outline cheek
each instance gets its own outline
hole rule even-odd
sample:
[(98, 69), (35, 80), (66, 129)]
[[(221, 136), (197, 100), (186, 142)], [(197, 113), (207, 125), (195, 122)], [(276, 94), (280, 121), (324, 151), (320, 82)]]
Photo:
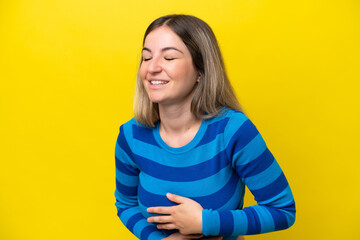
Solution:
[(147, 92), (148, 90), (146, 86), (146, 79), (145, 81), (146, 77), (146, 71), (144, 67), (142, 66), (140, 66), (139, 73), (142, 84), (146, 91)]
[(145, 67), (143, 64), (140, 66), (139, 72), (141, 79), (144, 80), (146, 76), (146, 72)]
[(197, 76), (198, 78), (198, 74), (197, 72), (192, 65), (189, 65), (185, 66), (183, 71), (184, 77), (187, 81), (192, 82), (196, 82)]
[(194, 71), (192, 66), (186, 63), (184, 63), (176, 66), (172, 66), (170, 70), (170, 68), (168, 68), (169, 75), (170, 74), (174, 77), (182, 79), (186, 81), (187, 81), (193, 78), (194, 75), (193, 74)]

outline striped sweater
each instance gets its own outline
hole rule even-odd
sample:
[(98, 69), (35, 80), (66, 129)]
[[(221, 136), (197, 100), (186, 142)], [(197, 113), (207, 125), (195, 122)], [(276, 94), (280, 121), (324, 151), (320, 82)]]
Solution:
[[(149, 128), (138, 125), (134, 119), (122, 125), (118, 137), (115, 150), (116, 172), (116, 189), (115, 193), (118, 215), (126, 227), (141, 240), (157, 240), (168, 236), (171, 232), (157, 229), (155, 224), (145, 221), (151, 214), (147, 213), (146, 208), (153, 206), (173, 206), (175, 203), (169, 201), (165, 196), (167, 192), (190, 198), (201, 204), (204, 209), (202, 213), (203, 224), (202, 233), (206, 236), (213, 236), (220, 235), (229, 240), (234, 239), (240, 235), (259, 234), (288, 228), (295, 222), (295, 205), (292, 193), (284, 174), (277, 162), (267, 147), (262, 137), (253, 124), (243, 113), (231, 109), (216, 117), (203, 121), (196, 135), (191, 142), (181, 148), (172, 148), (163, 141), (159, 133), (159, 124), (154, 128)], [(245, 184), (257, 200), (257, 205), (243, 208)]]

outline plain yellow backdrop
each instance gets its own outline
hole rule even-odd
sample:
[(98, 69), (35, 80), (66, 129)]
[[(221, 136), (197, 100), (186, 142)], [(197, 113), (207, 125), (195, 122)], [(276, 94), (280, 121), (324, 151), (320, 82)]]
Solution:
[[(287, 240), (292, 239), (360, 240), (359, 215), (360, 156), (359, 152), (360, 118), (359, 104), (360, 56), (360, 2), (356, 0), (224, 0), (220, 1), (190, 0), (175, 1), (163, 0), (101, 0), (1, 0), (0, 5), (0, 219), (0, 240), (88, 239), (136, 239), (122, 224), (116, 215), (114, 192), (115, 184), (114, 148), (119, 126), (131, 118), (134, 83), (139, 60), (143, 33), (150, 22), (160, 16), (172, 13), (192, 14), (205, 20), (213, 29), (218, 39), (230, 79), (247, 114), (257, 127), (286, 174), (296, 200), (297, 218), (294, 226), (286, 231), (247, 237), (249, 239)], [(246, 206), (254, 203), (251, 194), (246, 195)]]

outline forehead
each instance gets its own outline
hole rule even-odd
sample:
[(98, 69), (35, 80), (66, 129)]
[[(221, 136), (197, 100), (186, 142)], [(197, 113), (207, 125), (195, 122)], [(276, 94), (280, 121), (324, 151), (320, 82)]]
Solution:
[(145, 39), (144, 43), (144, 47), (155, 50), (158, 48), (163, 49), (161, 48), (173, 47), (177, 48), (181, 50), (187, 50), (186, 46), (182, 40), (173, 30), (166, 26), (162, 26), (155, 29), (148, 34)]

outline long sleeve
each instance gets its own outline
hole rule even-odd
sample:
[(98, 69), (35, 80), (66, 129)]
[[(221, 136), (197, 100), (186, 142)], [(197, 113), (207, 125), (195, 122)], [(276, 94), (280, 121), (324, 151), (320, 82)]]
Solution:
[[(239, 210), (221, 210), (203, 209), (203, 234), (208, 235), (235, 236), (265, 233), (289, 228), (295, 222), (295, 202), (291, 190), (283, 172), (275, 159), (267, 147), (262, 137), (250, 120), (245, 117), (245, 120), (234, 117), (230, 121), (228, 125), (229, 127), (225, 133), (225, 139), (229, 139), (227, 143), (226, 151), (227, 157), (231, 163), (234, 170), (238, 175), (243, 183), (247, 186), (254, 196), (258, 204)], [(240, 120), (243, 124), (237, 124)]]
[(124, 132), (123, 126), (120, 127), (120, 132), (117, 139), (115, 150), (116, 176), (116, 189), (115, 193), (116, 201), (115, 205), (117, 209), (117, 214), (125, 226), (138, 238), (144, 240), (158, 240), (166, 237), (163, 233), (158, 230), (155, 225), (148, 223), (144, 216), (141, 213), (138, 203), (138, 195), (139, 174), (140, 172), (137, 166), (132, 159), (133, 159), (133, 154), (127, 142)]

